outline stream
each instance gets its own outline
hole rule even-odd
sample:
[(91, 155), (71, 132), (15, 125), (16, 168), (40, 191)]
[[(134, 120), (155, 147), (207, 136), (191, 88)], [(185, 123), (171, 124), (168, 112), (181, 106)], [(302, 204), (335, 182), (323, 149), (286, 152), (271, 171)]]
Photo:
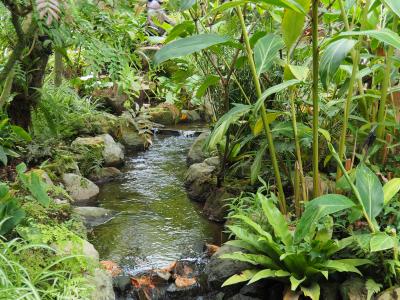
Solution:
[(164, 135), (160, 134), (154, 136), (153, 143), (149, 150), (133, 154), (127, 154), (123, 174), (115, 181), (102, 185), (98, 200), (98, 206), (119, 212), (112, 220), (104, 224), (95, 227), (91, 236), (91, 241), (99, 252), (101, 260), (111, 260), (119, 264), (125, 273), (132, 275), (154, 268), (161, 268), (178, 259), (196, 259), (201, 255), (205, 243), (220, 244), (221, 234), (221, 226), (207, 220), (201, 213), (201, 207), (188, 199), (183, 184), (184, 176), (187, 169), (186, 162), (186, 155), (195, 138), (193, 131), (181, 130), (179, 136)]

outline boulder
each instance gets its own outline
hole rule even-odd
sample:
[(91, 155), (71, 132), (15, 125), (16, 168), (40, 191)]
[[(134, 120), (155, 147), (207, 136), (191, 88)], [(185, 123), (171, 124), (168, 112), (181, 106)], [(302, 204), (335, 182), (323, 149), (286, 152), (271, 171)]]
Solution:
[(218, 169), (219, 167), (220, 169), (220, 163), (221, 165), (220, 158), (217, 156), (212, 156), (214, 157), (206, 158), (204, 161), (204, 163), (209, 164), (207, 165), (213, 166)]
[(203, 212), (207, 215), (210, 220), (217, 222), (224, 222), (228, 212), (227, 204), (226, 200), (233, 197), (233, 195), (226, 191), (225, 188), (218, 188), (213, 191), (206, 200), (205, 204), (203, 208)]
[(400, 288), (399, 286), (395, 286), (393, 287), (388, 289), (382, 292), (378, 295), (377, 295), (375, 299), (378, 300), (399, 300), (400, 298)]
[(346, 300), (366, 300), (367, 298), (367, 290), (365, 284), (365, 280), (362, 279), (358, 277), (354, 277), (356, 278), (352, 278), (348, 279), (341, 284), (339, 289), (340, 291), (341, 299)]
[(111, 136), (116, 137), (118, 133), (119, 121), (118, 117), (109, 113), (105, 112), (100, 112), (93, 114), (89, 115), (85, 122), (85, 128), (79, 128), (79, 134), (86, 135), (106, 134), (110, 134)]
[(204, 150), (203, 147), (206, 140), (209, 136), (209, 132), (204, 132), (198, 136), (192, 145), (188, 153), (187, 158), (187, 163), (189, 166), (193, 164), (203, 162), (206, 157), (207, 159), (208, 155)]
[(104, 143), (104, 147), (103, 152), (102, 152), (106, 167), (107, 166), (117, 166), (122, 164), (124, 160), (124, 151), (123, 147), (120, 143), (116, 143), (110, 134), (104, 134), (100, 136), (103, 139)]
[(89, 179), (95, 182), (102, 183), (107, 182), (122, 174), (122, 172), (118, 169), (114, 167), (105, 167), (100, 169), (94, 173), (90, 175)]
[(215, 173), (216, 168), (205, 163), (198, 163), (190, 166), (186, 174), (184, 184), (187, 192), (190, 199), (199, 202), (203, 202), (209, 197), (213, 190), (216, 185), (217, 180), (214, 173)]
[[(255, 267), (248, 263), (226, 259), (221, 259), (220, 256), (224, 254), (236, 252), (241, 250), (239, 248), (228, 245), (223, 245), (211, 258), (209, 262), (206, 266), (204, 271), (207, 276), (207, 280), (210, 286), (215, 289), (220, 289), (224, 281), (235, 274), (239, 274), (243, 271), (250, 268)], [(237, 289), (238, 292), (241, 287), (240, 285), (236, 285), (227, 287), (229, 291)]]
[(111, 275), (106, 271), (99, 268), (98, 268), (94, 270), (93, 276), (90, 276), (89, 280), (91, 284), (95, 287), (92, 293), (91, 298), (93, 300), (115, 300), (115, 296), (113, 288), (113, 280)]
[(69, 241), (66, 242), (61, 245), (52, 245), (53, 247), (65, 255), (74, 255), (78, 254), (83, 255), (97, 262), (99, 261), (99, 254), (92, 244), (89, 242), (83, 239), (80, 240), (82, 241), (78, 244), (77, 242)]
[(91, 181), (79, 175), (71, 173), (67, 173), (62, 175), (62, 179), (66, 190), (70, 194), (71, 198), (77, 202), (82, 201), (86, 201), (98, 195), (99, 191), (99, 187)]
[(111, 220), (116, 214), (117, 213), (111, 210), (99, 207), (76, 207), (72, 210), (80, 216), (81, 216), (84, 222), (87, 227), (92, 227), (100, 225), (105, 223)]
[(182, 110), (181, 115), (181, 121), (188, 122), (197, 122), (201, 121), (201, 117), (199, 113), (195, 110)]
[(180, 113), (178, 108), (177, 108), (173, 105), (164, 103), (156, 107), (149, 108), (149, 113), (151, 121), (163, 125), (173, 125), (177, 123), (178, 122)]
[(139, 134), (137, 127), (133, 124), (133, 120), (129, 113), (125, 112), (121, 115), (120, 119), (119, 136), (120, 141), (128, 148), (134, 150), (144, 150), (145, 148), (146, 140), (144, 136)]

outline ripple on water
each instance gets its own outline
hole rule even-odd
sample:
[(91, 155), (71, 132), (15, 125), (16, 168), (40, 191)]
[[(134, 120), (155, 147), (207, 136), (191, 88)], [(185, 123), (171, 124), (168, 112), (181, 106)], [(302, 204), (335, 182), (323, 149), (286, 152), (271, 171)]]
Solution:
[(113, 220), (94, 229), (92, 241), (99, 252), (102, 259), (112, 260), (118, 263), (129, 273), (134, 273), (156, 267), (162, 267), (179, 258), (196, 257), (201, 253), (205, 242), (219, 243), (221, 229), (219, 225), (210, 222), (201, 215), (201, 209), (187, 198), (183, 185), (183, 180), (186, 169), (186, 154), (190, 146), (194, 142), (194, 137), (177, 136), (161, 137), (155, 137), (153, 146), (149, 150), (132, 156), (127, 159), (121, 178), (117, 181), (106, 184), (102, 187), (98, 200), (100, 206), (120, 212)]

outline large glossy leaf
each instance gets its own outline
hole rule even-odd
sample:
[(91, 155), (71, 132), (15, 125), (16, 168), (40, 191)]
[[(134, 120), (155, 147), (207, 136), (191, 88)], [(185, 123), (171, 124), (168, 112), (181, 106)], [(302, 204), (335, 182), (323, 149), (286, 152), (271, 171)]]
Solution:
[(385, 250), (393, 248), (395, 244), (394, 242), (394, 238), (382, 232), (373, 235), (370, 240), (370, 248), (371, 252), (376, 252)]
[(291, 86), (295, 85), (301, 82), (300, 80), (294, 79), (292, 80), (286, 81), (280, 84), (278, 84), (269, 88), (263, 92), (262, 96), (258, 99), (255, 105), (255, 111), (258, 111), (265, 100), (270, 96), (274, 94), (284, 90)]
[(329, 260), (325, 263), (325, 267), (332, 270), (339, 272), (351, 272), (356, 273), (361, 275), (361, 272), (352, 264), (343, 260)]
[(208, 75), (203, 81), (201, 85), (199, 87), (196, 92), (196, 97), (199, 98), (203, 97), (209, 87), (214, 85), (218, 84), (218, 83), (220, 79), (218, 76), (214, 75)]
[(342, 36), (357, 36), (361, 35), (368, 36), (374, 38), (395, 48), (400, 49), (400, 36), (396, 33), (389, 29), (385, 28), (386, 29), (376, 30), (358, 31), (344, 32), (339, 35)]
[(288, 225), (284, 217), (276, 206), (273, 202), (272, 198), (268, 199), (259, 192), (257, 195), (261, 202), (262, 208), (264, 213), (267, 218), (267, 220), (271, 226), (274, 231), (275, 236), (281, 240), (286, 246), (292, 245), (293, 239), (288, 227)]
[(356, 186), (359, 193), (361, 197), (362, 202), (368, 216), (372, 219), (376, 217), (380, 213), (383, 208), (384, 200), (384, 194), (381, 183), (378, 178), (366, 165), (362, 163), (357, 167), (356, 174)]
[(294, 238), (295, 238), (295, 243), (299, 242), (308, 235), (314, 234), (315, 228), (317, 224), (320, 219), (326, 216), (349, 208), (355, 205), (350, 199), (342, 195), (334, 194), (328, 194), (319, 197), (309, 202), (302, 217), (297, 225)]
[[(254, 126), (252, 131), (254, 136), (257, 136), (263, 131), (264, 127), (262, 117), (261, 119), (261, 115), (257, 120)], [(275, 121), (278, 117), (283, 115), (286, 113), (282, 112), (269, 112), (271, 113), (267, 113), (267, 123), (270, 124)]]
[[(295, 11), (291, 9), (285, 9), (282, 24), (282, 29), (283, 39), (285, 43), (288, 52), (290, 53), (295, 43), (303, 32), (306, 16), (303, 14)], [(298, 3), (303, 7), (304, 11), (309, 12), (311, 0), (298, 0)]]
[(299, 0), (256, 0), (253, 2), (257, 2), (269, 4), (285, 8), (288, 8), (293, 10), (299, 13), (305, 14), (307, 13), (299, 2)]
[(256, 273), (251, 279), (248, 284), (251, 284), (258, 281), (262, 279), (269, 278), (286, 277), (290, 275), (291, 274), (287, 272), (282, 270), (275, 270), (265, 269)]
[(357, 41), (350, 39), (342, 39), (334, 42), (329, 45), (328, 46), (323, 53), (321, 59), (320, 68), (320, 72), (321, 82), (326, 90), (329, 83), (339, 68), (340, 65), (350, 52), (353, 48), (357, 42)]
[(387, 6), (391, 8), (391, 10), (395, 13), (400, 17), (400, 1), (398, 0), (383, 0), (383, 1)]
[(240, 274), (234, 275), (227, 279), (222, 285), (222, 287), (235, 284), (238, 283), (247, 281), (251, 279), (258, 271), (259, 270), (245, 270)]
[(183, 34), (189, 34), (194, 32), (195, 26), (193, 21), (186, 20), (181, 23), (176, 25), (168, 34), (167, 39), (166, 37), (165, 43), (168, 43), (175, 39)]
[(215, 127), (208, 140), (208, 147), (213, 148), (220, 142), (224, 140), (224, 136), (230, 125), (238, 121), (240, 118), (251, 110), (251, 106), (241, 104), (237, 104), (228, 112), (220, 118)]
[(279, 266), (269, 257), (264, 255), (258, 254), (249, 254), (241, 252), (233, 252), (235, 253), (230, 253), (224, 254), (219, 257), (222, 259), (228, 259), (240, 261), (249, 263), (255, 265), (260, 265), (264, 267), (276, 269), (279, 269)]
[(30, 141), (32, 140), (31, 136), (21, 127), (13, 125), (11, 127), (14, 133), (19, 137), (24, 140), (29, 142)]
[(387, 182), (383, 187), (384, 199), (384, 203), (385, 205), (390, 202), (393, 197), (400, 191), (400, 178), (395, 178)]
[(277, 35), (273, 34), (268, 34), (262, 38), (257, 41), (254, 48), (254, 59), (256, 66), (257, 75), (259, 76), (264, 73), (268, 71), (277, 57), (280, 49), (282, 49), (284, 45), (281, 37)]
[(174, 41), (161, 48), (154, 56), (154, 63), (159, 64), (170, 59), (180, 57), (191, 54), (210, 47), (216, 45), (224, 43), (229, 41), (229, 39), (225, 37), (214, 34), (199, 34), (201, 35), (196, 35)]
[(308, 278), (304, 277), (300, 279), (298, 279), (294, 276), (290, 276), (289, 281), (290, 279), (291, 286), (291, 290), (294, 291), (299, 287), (297, 286), (300, 286), (302, 282), (303, 282)]

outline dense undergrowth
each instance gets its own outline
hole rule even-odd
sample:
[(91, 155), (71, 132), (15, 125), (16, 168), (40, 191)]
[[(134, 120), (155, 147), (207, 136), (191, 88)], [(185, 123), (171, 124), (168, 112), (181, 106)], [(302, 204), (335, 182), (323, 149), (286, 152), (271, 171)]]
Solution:
[[(73, 173), (88, 177), (97, 177), (105, 165), (103, 144), (73, 146), (76, 138), (109, 134), (118, 141), (126, 141), (135, 132), (145, 148), (151, 145), (152, 122), (165, 122), (165, 118), (155, 118), (164, 111), (171, 122), (185, 121), (194, 109), (212, 128), (204, 149), (217, 149), (221, 162), (218, 178), (218, 187), (240, 180), (243, 194), (229, 201), (228, 229), (231, 234), (230, 244), (243, 249), (224, 258), (251, 263), (255, 267), (227, 280), (224, 285), (270, 278), (281, 280), (297, 295), (320, 299), (320, 286), (330, 280), (342, 281), (354, 275), (364, 277), (369, 299), (379, 291), (399, 284), (399, 214), (400, 166), (399, 25), (400, 7), (397, 0), (324, 0), (184, 1), (170, 0), (166, 5), (172, 22), (164, 22), (165, 11), (155, 13), (159, 18), (147, 18), (144, 3), (123, 1), (75, 1), (41, 0), (34, 2), (1, 0), (0, 5), (0, 160), (2, 164), (0, 191), (0, 299), (88, 299), (94, 288), (89, 279), (98, 263), (82, 255), (86, 232), (81, 220), (73, 213), (70, 194), (61, 185), (63, 173)], [(159, 106), (150, 115), (149, 107)], [(337, 273), (346, 273), (338, 280)]]

